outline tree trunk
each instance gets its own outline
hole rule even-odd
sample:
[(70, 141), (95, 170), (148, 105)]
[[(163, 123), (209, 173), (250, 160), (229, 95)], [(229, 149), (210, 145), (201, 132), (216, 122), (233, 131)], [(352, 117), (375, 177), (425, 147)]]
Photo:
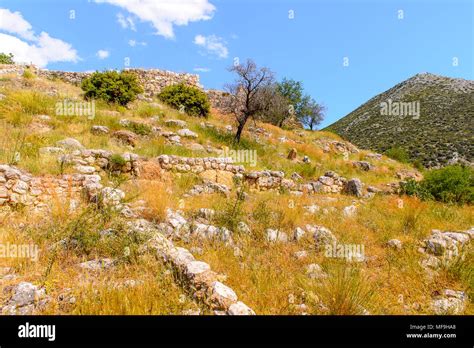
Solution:
[(237, 131), (234, 139), (235, 143), (240, 143), (241, 136), (243, 129), (245, 125), (245, 123), (239, 123)]

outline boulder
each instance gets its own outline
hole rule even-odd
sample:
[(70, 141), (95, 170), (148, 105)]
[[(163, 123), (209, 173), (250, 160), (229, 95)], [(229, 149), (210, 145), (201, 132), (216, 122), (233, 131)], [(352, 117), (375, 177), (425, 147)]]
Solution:
[(108, 134), (109, 132), (109, 128), (105, 126), (97, 125), (93, 125), (91, 128), (91, 133), (97, 135)]
[(186, 128), (185, 128), (177, 131), (178, 135), (182, 137), (193, 138), (198, 138), (198, 135), (190, 130)]
[(363, 193), (362, 192), (362, 184), (361, 180), (357, 178), (354, 178), (347, 181), (344, 188), (344, 192), (348, 194), (353, 195), (357, 197), (362, 197)]
[(84, 146), (77, 140), (73, 138), (67, 138), (57, 142), (56, 145), (61, 148), (68, 150), (80, 150), (84, 149)]
[(136, 134), (130, 131), (124, 130), (120, 130), (113, 133), (112, 136), (121, 142), (126, 145), (129, 145), (133, 147), (136, 145), (137, 138)]

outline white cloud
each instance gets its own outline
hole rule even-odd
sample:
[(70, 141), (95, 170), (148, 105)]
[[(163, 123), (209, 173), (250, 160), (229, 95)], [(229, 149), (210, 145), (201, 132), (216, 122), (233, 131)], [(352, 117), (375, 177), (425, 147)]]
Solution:
[(12, 12), (7, 9), (0, 9), (0, 30), (2, 30), (19, 36), (22, 38), (29, 40), (34, 40), (35, 36), (30, 23), (25, 20), (22, 16), (20, 12)]
[(146, 42), (142, 42), (131, 39), (131, 40), (128, 41), (128, 43), (131, 47), (140, 46), (147, 46), (147, 43)]
[(96, 54), (99, 59), (105, 59), (109, 57), (110, 53), (109, 51), (105, 50), (98, 50)]
[(226, 58), (228, 55), (228, 49), (226, 46), (226, 42), (221, 38), (214, 35), (207, 36), (200, 35), (196, 35), (194, 39), (195, 44), (206, 49), (207, 53), (214, 55), (220, 58)]
[(212, 70), (209, 68), (201, 67), (197, 67), (193, 69), (196, 72), (209, 72)]
[(70, 44), (59, 39), (51, 37), (48, 33), (42, 32), (38, 35), (35, 34), (30, 23), (25, 20), (19, 12), (12, 12), (7, 9), (0, 9), (0, 31), (4, 31), (14, 35), (0, 33), (0, 52), (13, 53), (15, 62), (22, 63), (32, 63), (40, 67), (44, 67), (51, 62), (62, 62), (67, 61), (76, 63), (79, 59), (77, 52)]
[(136, 31), (136, 27), (134, 22), (132, 18), (130, 16), (126, 17), (122, 14), (120, 13), (118, 14), (117, 15), (117, 20), (119, 24), (120, 24), (122, 28), (126, 29), (128, 28), (132, 30), (132, 31)]
[[(215, 10), (215, 6), (210, 3), (209, 0), (118, 0), (93, 0), (97, 3), (108, 3), (122, 8), (136, 16), (142, 21), (151, 23), (156, 30), (156, 34), (169, 38), (174, 38), (173, 26), (184, 26), (191, 22), (211, 19)], [(119, 20), (120, 25), (124, 26), (125, 23)], [(123, 21), (127, 20), (123, 17)]]

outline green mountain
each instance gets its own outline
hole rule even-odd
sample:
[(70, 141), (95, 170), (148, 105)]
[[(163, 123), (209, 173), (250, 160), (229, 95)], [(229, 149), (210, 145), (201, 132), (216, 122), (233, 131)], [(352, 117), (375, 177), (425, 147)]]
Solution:
[(445, 77), (427, 73), (422, 73), (415, 76), (374, 97), (343, 118), (326, 128), (362, 148), (383, 152), (393, 148), (403, 148), (409, 155), (411, 160), (418, 160), (426, 167), (435, 167), (453, 163), (464, 163), (471, 164), (474, 160), (474, 81), (456, 78)]

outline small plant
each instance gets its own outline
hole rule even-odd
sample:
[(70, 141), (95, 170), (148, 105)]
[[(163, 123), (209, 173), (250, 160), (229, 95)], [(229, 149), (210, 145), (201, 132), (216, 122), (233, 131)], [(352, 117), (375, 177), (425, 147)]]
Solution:
[(25, 69), (23, 73), (22, 77), (26, 79), (32, 79), (36, 77), (36, 75), (29, 69)]
[(410, 159), (409, 155), (405, 149), (398, 147), (394, 147), (392, 148), (391, 148), (385, 152), (385, 155), (393, 159), (403, 163), (408, 163)]
[(87, 99), (101, 99), (109, 103), (114, 103), (124, 106), (136, 99), (137, 95), (143, 92), (143, 89), (140, 85), (136, 76), (129, 72), (106, 71), (104, 72), (96, 72), (82, 81), (81, 88), (85, 93), (84, 97)]
[(210, 104), (207, 95), (196, 87), (188, 86), (184, 84), (178, 84), (165, 87), (158, 96), (160, 100), (173, 107), (181, 111), (193, 116), (207, 117), (210, 111)]
[(125, 127), (134, 133), (140, 135), (149, 135), (152, 131), (151, 127), (149, 125), (142, 123), (134, 122), (132, 121)]
[(353, 315), (362, 314), (373, 296), (374, 292), (369, 286), (357, 268), (345, 264), (343, 265), (336, 265), (335, 269), (331, 272), (327, 279), (323, 282), (320, 293), (324, 303), (326, 304), (329, 310), (329, 314), (336, 315)]
[(120, 167), (124, 166), (127, 162), (120, 154), (113, 154), (110, 159), (110, 164), (113, 166)]
[(433, 197), (430, 193), (430, 192), (425, 189), (425, 187), (418, 182), (413, 179), (409, 178), (406, 182), (402, 182), (400, 185), (401, 193), (410, 196), (416, 196), (423, 200), (433, 199)]
[(14, 62), (13, 57), (14, 57), (12, 53), (7, 54), (3, 53), (0, 53), (0, 64), (14, 64)]

